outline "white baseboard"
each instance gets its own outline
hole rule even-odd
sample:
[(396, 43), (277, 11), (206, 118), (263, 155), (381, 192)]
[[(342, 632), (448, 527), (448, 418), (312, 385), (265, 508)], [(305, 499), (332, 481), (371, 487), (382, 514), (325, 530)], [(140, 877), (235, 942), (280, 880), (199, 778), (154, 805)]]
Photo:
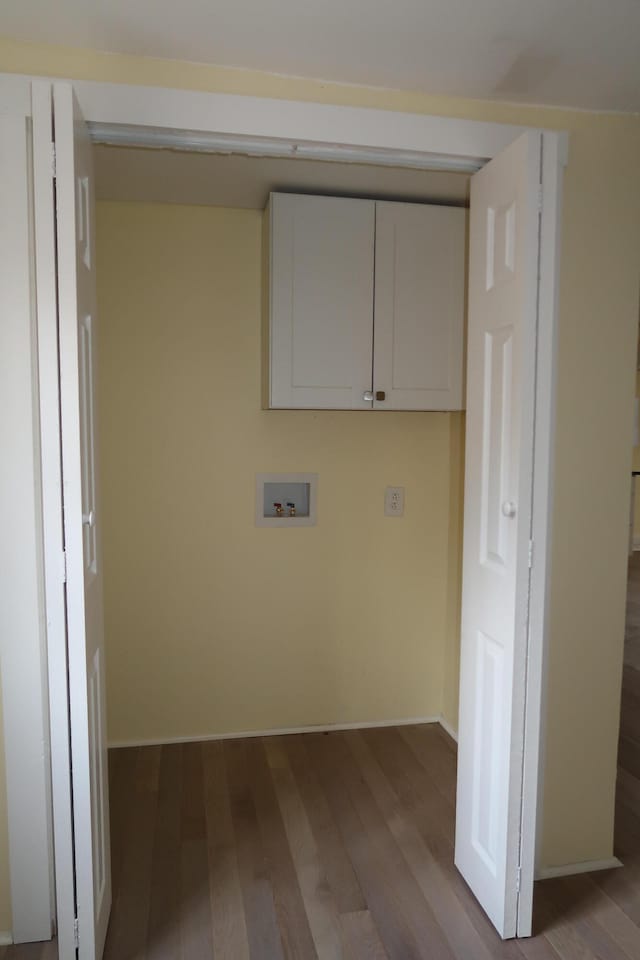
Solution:
[[(367, 721), (348, 723), (323, 724), (293, 727), (208, 734), (170, 738), (122, 741), (113, 741), (108, 744), (110, 749), (119, 748), (162, 745), (195, 742), (288, 735), (306, 733), (320, 733), (371, 728), (381, 728), (405, 725), (442, 723), (442, 718), (438, 716), (430, 716), (378, 721)], [(450, 732), (448, 725), (444, 728)]]
[(439, 721), (440, 724), (443, 728), (456, 743), (458, 742), (458, 733), (448, 721), (442, 716), (440, 716)]
[(9, 931), (0, 931), (0, 946), (5, 946), (12, 945), (13, 943), (12, 933)]
[(541, 880), (592, 872), (622, 867), (622, 862), (616, 857), (612, 857), (604, 860), (584, 861), (551, 867), (541, 868), (536, 873), (536, 879)]

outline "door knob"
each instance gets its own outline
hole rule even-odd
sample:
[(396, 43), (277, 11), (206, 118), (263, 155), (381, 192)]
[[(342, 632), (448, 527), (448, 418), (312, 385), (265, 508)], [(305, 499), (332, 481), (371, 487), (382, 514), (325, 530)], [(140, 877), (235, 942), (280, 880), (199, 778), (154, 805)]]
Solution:
[(95, 524), (95, 515), (93, 510), (90, 510), (88, 514), (82, 514), (82, 521), (83, 525), (89, 526), (89, 528), (93, 528)]
[(376, 401), (380, 402), (385, 401), (386, 397), (386, 392), (384, 391), (376, 391), (375, 397)]
[(516, 516), (516, 504), (512, 501), (503, 501), (501, 509), (502, 509), (502, 513), (505, 517), (510, 518)]
[(370, 403), (373, 401), (374, 397), (373, 391), (368, 390), (363, 392), (362, 398), (363, 402)]

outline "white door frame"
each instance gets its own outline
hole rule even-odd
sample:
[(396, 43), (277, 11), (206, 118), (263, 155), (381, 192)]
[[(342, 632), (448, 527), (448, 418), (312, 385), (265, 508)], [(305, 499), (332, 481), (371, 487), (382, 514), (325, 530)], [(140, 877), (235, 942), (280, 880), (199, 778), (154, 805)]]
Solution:
[(0, 943), (51, 938), (54, 911), (51, 836), (51, 789), (49, 771), (49, 728), (45, 610), (45, 585), (43, 580), (38, 385), (38, 354), (35, 281), (33, 265), (36, 256), (33, 211), (35, 189), (31, 161), (31, 104), (29, 87), (14, 79), (0, 90), (0, 319), (0, 446), (4, 456), (0, 473), (0, 662), (3, 704), (8, 828), (8, 860), (12, 906), (12, 930), (0, 928)]
[[(351, 160), (393, 165), (475, 170), (518, 137), (525, 127), (382, 110), (89, 81), (65, 81), (72, 83), (87, 122), (101, 138), (113, 141), (157, 143), (195, 149), (223, 146), (275, 155)], [(534, 454), (535, 463), (533, 517), (535, 560), (532, 573), (524, 757), (524, 781), (522, 859), (530, 863), (536, 859), (541, 809), (541, 750), (548, 609), (555, 405), (556, 330), (562, 178), (567, 159), (568, 135), (543, 130), (542, 247), (539, 289), (539, 316)], [(61, 633), (60, 605), (48, 594), (49, 665), (52, 690), (59, 688), (62, 658), (57, 647)], [(68, 753), (58, 728), (61, 722), (58, 703), (52, 710), (52, 762), (55, 810), (56, 792), (68, 779)], [(59, 483), (50, 467), (43, 465), (44, 525), (55, 539), (55, 500), (59, 495)], [(41, 343), (50, 342), (53, 311), (50, 285), (38, 290), (38, 332)], [(0, 103), (34, 79), (50, 85), (51, 79), (0, 74)], [(46, 578), (60, 578), (60, 554), (50, 537), (45, 554)], [(16, 848), (29, 843), (23, 825), (9, 822)], [(41, 423), (43, 449), (53, 442), (54, 417)], [(17, 729), (5, 709), (5, 730)], [(34, 696), (42, 696), (33, 677)], [(8, 765), (7, 780), (16, 773)], [(48, 360), (41, 350), (41, 367)], [(0, 590), (11, 589), (11, 584), (1, 584)], [(58, 844), (57, 859), (63, 854)]]

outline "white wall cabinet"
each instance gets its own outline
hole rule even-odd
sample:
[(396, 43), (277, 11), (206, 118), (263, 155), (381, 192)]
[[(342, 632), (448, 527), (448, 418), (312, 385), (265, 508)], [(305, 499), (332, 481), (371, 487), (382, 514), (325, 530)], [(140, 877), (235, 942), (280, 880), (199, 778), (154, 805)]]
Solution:
[(268, 283), (268, 408), (436, 410), (463, 409), (463, 382), (466, 210), (452, 207), (273, 193), (265, 215), (266, 267)]

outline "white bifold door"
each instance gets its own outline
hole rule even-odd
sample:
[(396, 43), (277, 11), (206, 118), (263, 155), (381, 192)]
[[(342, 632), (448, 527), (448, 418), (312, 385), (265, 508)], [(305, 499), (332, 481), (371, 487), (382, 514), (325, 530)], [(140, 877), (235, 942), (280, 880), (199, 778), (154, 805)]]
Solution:
[(97, 335), (92, 154), (88, 132), (70, 85), (53, 84), (53, 120), (56, 148), (55, 208), (57, 252), (58, 322), (64, 534), (66, 561), (66, 604), (72, 793), (78, 957), (82, 960), (97, 960), (102, 956), (111, 905), (111, 888), (106, 733), (105, 676), (100, 506), (98, 485), (96, 419), (96, 343)]
[(521, 858), (523, 830), (534, 830), (534, 825), (521, 822), (524, 784), (524, 750), (528, 649), (539, 256), (541, 160), (541, 133), (523, 134), (472, 178), (471, 194), (465, 490), (459, 738), (455, 863), (503, 938), (530, 935), (534, 863)]

